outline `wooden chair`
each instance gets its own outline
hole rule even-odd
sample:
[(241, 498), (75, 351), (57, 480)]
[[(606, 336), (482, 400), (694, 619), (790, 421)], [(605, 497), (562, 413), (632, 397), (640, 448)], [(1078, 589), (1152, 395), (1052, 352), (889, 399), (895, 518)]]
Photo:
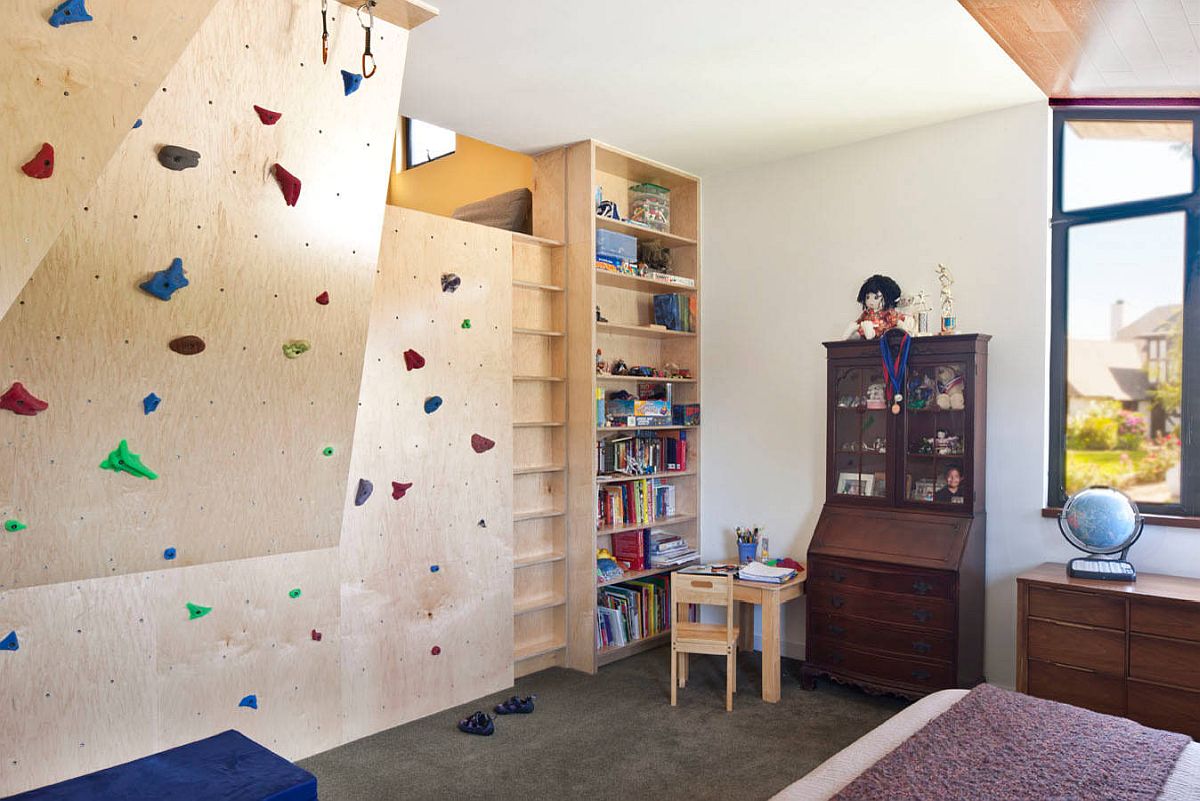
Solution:
[[(686, 687), (689, 653), (725, 655), (727, 667), (726, 710), (732, 711), (733, 695), (736, 690), (736, 657), (739, 628), (735, 622), (732, 577), (684, 574), (675, 571), (671, 576), (671, 685), (670, 702), (673, 707), (677, 704), (677, 688)], [(726, 607), (725, 625), (689, 622), (686, 608), (690, 604)], [(685, 611), (680, 615), (681, 606)]]

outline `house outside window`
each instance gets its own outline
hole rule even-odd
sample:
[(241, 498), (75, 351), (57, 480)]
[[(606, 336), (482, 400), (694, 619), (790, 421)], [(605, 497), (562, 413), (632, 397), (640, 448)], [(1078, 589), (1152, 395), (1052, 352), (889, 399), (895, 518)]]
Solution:
[(1054, 112), (1054, 173), (1052, 231), (1051, 389), (1048, 506), (1060, 507), (1068, 496), (1090, 485), (1110, 485), (1125, 491), (1146, 512), (1169, 515), (1200, 515), (1200, 482), (1188, 437), (1200, 404), (1191, 388), (1199, 389), (1200, 355), (1200, 312), (1196, 280), (1200, 263), (1200, 183), (1196, 158), (1200, 109), (1060, 108)]

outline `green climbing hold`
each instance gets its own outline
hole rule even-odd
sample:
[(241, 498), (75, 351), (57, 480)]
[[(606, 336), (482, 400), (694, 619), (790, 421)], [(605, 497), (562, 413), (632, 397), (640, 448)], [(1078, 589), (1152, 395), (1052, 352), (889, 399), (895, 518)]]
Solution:
[(282, 346), (285, 357), (292, 359), (297, 358), (304, 353), (310, 350), (311, 346), (309, 342), (302, 340), (294, 340), (286, 343)]
[(4, 529), (9, 532), (15, 532), (23, 530), (27, 528), (25, 524), (18, 520), (14, 519), (5, 520)]
[(464, 329), (471, 329), (471, 321), (468, 317), (462, 321), (461, 328)]
[(322, 450), (322, 454), (327, 457), (333, 455), (335, 451), (332, 446), (327, 446)]
[(294, 588), (288, 592), (288, 596), (293, 599), (299, 598), (302, 593), (300, 588)]
[(132, 475), (153, 480), (157, 479), (157, 474), (143, 464), (140, 455), (132, 453), (129, 449), (126, 440), (121, 440), (120, 444), (108, 456), (100, 465), (101, 469), (111, 470), (115, 472), (126, 472)]
[(186, 605), (189, 615), (189, 620), (192, 620), (206, 616), (210, 612), (212, 608), (188, 602)]

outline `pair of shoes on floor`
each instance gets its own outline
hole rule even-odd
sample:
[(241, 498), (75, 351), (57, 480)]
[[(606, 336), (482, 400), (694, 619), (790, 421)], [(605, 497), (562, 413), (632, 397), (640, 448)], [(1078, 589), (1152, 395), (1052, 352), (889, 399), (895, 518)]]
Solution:
[[(466, 719), (459, 721), (458, 726), (459, 730), (465, 733), (486, 736), (494, 734), (494, 718), (481, 711), (477, 711)], [(534, 701), (537, 696), (530, 696), (523, 698), (514, 696), (506, 701), (495, 706), (494, 710), (497, 715), (522, 714), (528, 714), (534, 712)]]

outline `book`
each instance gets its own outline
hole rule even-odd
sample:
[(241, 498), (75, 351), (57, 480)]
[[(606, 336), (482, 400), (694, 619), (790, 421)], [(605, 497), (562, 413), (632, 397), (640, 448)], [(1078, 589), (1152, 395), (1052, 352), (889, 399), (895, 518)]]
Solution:
[(755, 581), (765, 583), (782, 584), (798, 575), (795, 569), (769, 566), (757, 561), (753, 561), (739, 568), (738, 578), (742, 580)]

